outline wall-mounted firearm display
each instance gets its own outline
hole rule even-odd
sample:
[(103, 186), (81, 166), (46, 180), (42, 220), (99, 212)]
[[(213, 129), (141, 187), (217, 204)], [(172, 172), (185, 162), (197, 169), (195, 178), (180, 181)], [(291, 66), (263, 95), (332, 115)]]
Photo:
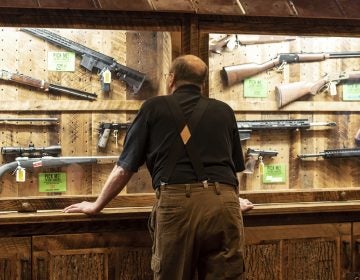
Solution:
[(360, 148), (345, 148), (343, 149), (332, 149), (324, 150), (323, 152), (311, 154), (302, 154), (298, 155), (298, 158), (302, 159), (312, 157), (323, 157), (324, 159), (339, 158), (345, 158), (356, 157), (360, 157)]
[(242, 173), (249, 174), (253, 174), (254, 172), (256, 163), (259, 162), (260, 172), (261, 175), (263, 172), (263, 165), (264, 167), (263, 158), (266, 157), (274, 157), (278, 155), (278, 151), (272, 150), (263, 150), (248, 148), (246, 154), (246, 158), (245, 169)]
[(313, 82), (307, 82), (303, 81), (287, 84), (279, 85), (275, 87), (275, 91), (277, 102), (278, 109), (304, 96), (309, 95), (315, 95), (325, 88), (330, 90), (330, 95), (336, 95), (336, 85), (343, 81), (348, 81), (360, 79), (360, 72), (350, 72), (348, 73), (344, 72), (339, 74), (331, 75), (326, 75), (321, 79), (317, 81)]
[(221, 75), (226, 84), (230, 86), (242, 81), (247, 78), (254, 76), (260, 73), (271, 69), (277, 67), (277, 71), (282, 71), (284, 66), (287, 64), (297, 63), (312, 62), (316, 62), (323, 61), (327, 59), (338, 59), (360, 57), (360, 50), (355, 52), (332, 52), (310, 53), (282, 53), (278, 54), (275, 58), (260, 64), (254, 63), (248, 63), (230, 66), (223, 67), (221, 71)]
[(98, 147), (101, 148), (105, 148), (108, 142), (109, 136), (110, 136), (110, 132), (113, 131), (113, 135), (115, 138), (115, 142), (117, 146), (118, 134), (120, 130), (127, 130), (131, 123), (107, 123), (101, 122), (103, 123), (100, 123), (98, 131), (99, 131), (99, 136)]
[(34, 169), (41, 168), (54, 168), (59, 167), (68, 166), (72, 164), (93, 164), (110, 163), (119, 158), (116, 156), (84, 156), (62, 157), (56, 157), (46, 156), (44, 157), (36, 158), (22, 157), (18, 157), (12, 162), (6, 163), (0, 166), (0, 178), (5, 174), (11, 172), (17, 171), (18, 169), (27, 170), (33, 171)]
[(283, 130), (308, 129), (313, 126), (323, 126), (332, 127), (336, 126), (336, 122), (311, 122), (307, 119), (291, 119), (287, 120), (255, 120), (237, 121), (237, 124), (240, 136), (241, 141), (245, 140), (250, 139), (250, 135), (252, 131), (263, 130)]
[(22, 31), (45, 40), (53, 44), (73, 52), (82, 57), (80, 65), (91, 72), (95, 70), (99, 72), (102, 88), (104, 92), (108, 92), (110, 89), (110, 84), (111, 80), (105, 75), (108, 70), (116, 76), (119, 79), (127, 83), (136, 94), (139, 91), (145, 79), (145, 74), (118, 63), (114, 58), (101, 53), (54, 33), (44, 29), (28, 28), (21, 28), (20, 31)]
[(97, 96), (96, 94), (83, 91), (76, 89), (71, 88), (49, 83), (49, 82), (31, 77), (22, 74), (16, 73), (12, 73), (6, 70), (0, 70), (0, 79), (14, 82), (15, 83), (26, 85), (41, 90), (45, 92), (56, 93), (63, 93), (72, 96), (93, 101), (96, 100)]
[(5, 146), (1, 148), (1, 154), (6, 155), (12, 155), (24, 157), (25, 156), (29, 157), (56, 156), (60, 154), (61, 152), (61, 146), (57, 145), (50, 146), (46, 147), (36, 147), (32, 144), (30, 144), (29, 147), (9, 147)]

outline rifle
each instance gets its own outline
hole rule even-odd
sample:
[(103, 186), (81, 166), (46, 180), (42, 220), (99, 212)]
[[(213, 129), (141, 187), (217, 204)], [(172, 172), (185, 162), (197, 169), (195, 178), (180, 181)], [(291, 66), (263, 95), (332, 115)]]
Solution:
[(263, 172), (263, 165), (264, 167), (263, 158), (263, 157), (267, 156), (272, 157), (279, 155), (277, 151), (269, 150), (260, 150), (248, 148), (246, 153), (246, 157), (247, 159), (245, 165), (245, 169), (243, 172), (246, 174), (253, 174), (255, 168), (256, 162), (260, 161), (259, 162), (260, 168), (260, 174), (264, 173)]
[(221, 73), (222, 77), (228, 86), (230, 86), (234, 84), (242, 81), (245, 79), (278, 66), (278, 71), (282, 71), (283, 67), (287, 64), (295, 63), (310, 62), (314, 62), (323, 61), (327, 59), (344, 58), (349, 58), (360, 57), (360, 52), (322, 52), (320, 53), (280, 53), (274, 58), (268, 61), (261, 64), (253, 63), (248, 63), (231, 66), (227, 66), (222, 68)]
[(19, 84), (23, 84), (29, 86), (48, 92), (56, 93), (57, 92), (64, 93), (73, 96), (90, 100), (96, 100), (97, 95), (92, 93), (88, 93), (84, 91), (79, 90), (50, 83), (46, 81), (40, 79), (36, 79), (22, 74), (16, 73), (12, 73), (8, 71), (4, 70), (0, 70), (0, 79), (5, 80), (11, 81)]
[(298, 158), (303, 159), (303, 158), (314, 157), (318, 157), (322, 156), (324, 159), (337, 158), (343, 158), (356, 157), (360, 157), (360, 148), (346, 148), (342, 149), (336, 149), (326, 150), (317, 154), (302, 154), (298, 155)]
[(355, 143), (360, 146), (360, 129), (359, 129), (356, 134), (355, 137)]
[(227, 34), (226, 36), (218, 40), (213, 40), (210, 42), (209, 49), (212, 52), (220, 54), (225, 47), (229, 48), (231, 50), (240, 45), (250, 45), (259, 44), (272, 43), (290, 41), (294, 40), (297, 38), (294, 36), (260, 35), (248, 35), (250, 34), (243, 35), (235, 34), (237, 35), (231, 34)]
[(120, 64), (112, 57), (103, 54), (52, 32), (45, 29), (29, 28), (21, 28), (20, 31), (22, 31), (45, 40), (58, 46), (74, 52), (82, 58), (80, 65), (90, 71), (97, 70), (99, 73), (103, 91), (108, 92), (110, 89), (110, 83), (111, 79), (108, 72), (112, 72), (116, 77), (129, 85), (136, 94), (139, 91), (145, 79), (145, 74)]
[(0, 118), (0, 122), (34, 122), (57, 122), (58, 120), (58, 118)]
[(6, 155), (10, 155), (34, 157), (54, 155), (59, 155), (61, 152), (61, 146), (57, 146), (57, 145), (45, 147), (36, 148), (33, 144), (29, 144), (29, 147), (24, 148), (22, 147), (2, 147), (1, 150), (1, 154)]
[(332, 127), (336, 126), (336, 122), (311, 122), (306, 119), (291, 119), (287, 120), (257, 120), (241, 121), (237, 121), (237, 125), (239, 132), (241, 141), (245, 140), (250, 139), (250, 135), (253, 130), (257, 131), (260, 130), (283, 130), (308, 129), (313, 126), (325, 126)]
[(98, 130), (99, 132), (99, 136), (98, 147), (101, 148), (105, 148), (107, 144), (111, 130), (113, 130), (113, 134), (116, 140), (116, 145), (117, 143), (117, 139), (119, 130), (122, 129), (128, 129), (128, 127), (132, 124), (130, 123), (107, 123), (101, 122)]
[(332, 76), (327, 75), (321, 79), (315, 82), (298, 82), (276, 86), (275, 91), (278, 108), (280, 108), (308, 94), (315, 95), (323, 88), (326, 87), (330, 90), (330, 95), (336, 95), (336, 85), (341, 82), (347, 80), (353, 80), (360, 79), (360, 72), (353, 72), (347, 73), (343, 72)]
[(56, 157), (47, 156), (43, 157), (37, 158), (22, 157), (18, 157), (12, 162), (6, 163), (0, 166), (0, 178), (7, 173), (16, 171), (20, 169), (24, 170), (28, 169), (33, 171), (33, 170), (41, 167), (44, 168), (52, 168), (59, 167), (68, 166), (72, 164), (95, 164), (104, 163), (100, 160), (113, 160), (118, 158), (118, 156), (86, 156), (80, 157), (82, 156), (76, 157)]

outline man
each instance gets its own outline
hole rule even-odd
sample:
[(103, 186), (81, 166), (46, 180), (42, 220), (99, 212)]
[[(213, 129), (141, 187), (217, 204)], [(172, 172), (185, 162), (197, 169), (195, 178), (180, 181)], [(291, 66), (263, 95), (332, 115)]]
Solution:
[(101, 211), (109, 201), (121, 191), (133, 174), (145, 161), (151, 176), (157, 199), (149, 221), (150, 232), (153, 239), (153, 254), (151, 264), (155, 279), (192, 279), (197, 271), (199, 279), (242, 279), (244, 269), (243, 262), (243, 226), (240, 208), (245, 211), (254, 207), (250, 201), (242, 199), (239, 205), (237, 172), (244, 170), (243, 155), (234, 113), (228, 105), (222, 102), (202, 96), (201, 92), (207, 75), (207, 65), (199, 58), (191, 54), (176, 58), (172, 63), (167, 81), (168, 92), (172, 95), (152, 97), (144, 103), (126, 135), (123, 151), (116, 165), (109, 176), (100, 195), (94, 203), (87, 202), (71, 205), (63, 210), (68, 213), (81, 212), (88, 214), (95, 214)]

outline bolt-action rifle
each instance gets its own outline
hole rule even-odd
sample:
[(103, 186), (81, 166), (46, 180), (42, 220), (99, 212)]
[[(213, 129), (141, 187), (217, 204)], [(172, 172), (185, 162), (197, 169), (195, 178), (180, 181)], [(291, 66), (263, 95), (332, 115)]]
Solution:
[(102, 89), (107, 93), (110, 89), (110, 85), (111, 79), (107, 73), (109, 71), (115, 75), (119, 79), (123, 81), (129, 85), (135, 93), (137, 93), (145, 80), (145, 74), (120, 64), (112, 57), (103, 54), (52, 32), (45, 29), (29, 28), (21, 28), (20, 31), (22, 31), (45, 40), (58, 46), (74, 52), (82, 58), (80, 65), (91, 72), (95, 70), (99, 72), (100, 78), (102, 85)]
[(22, 74), (16, 73), (12, 73), (8, 71), (4, 70), (0, 70), (0, 79), (5, 80), (11, 81), (20, 84), (27, 85), (46, 92), (56, 93), (61, 92), (59, 93), (64, 93), (68, 95), (77, 97), (85, 99), (92, 100), (90, 101), (96, 100), (97, 96), (96, 94), (83, 91), (79, 90), (50, 83), (46, 81), (40, 79), (36, 79)]
[(346, 148), (342, 149), (334, 149), (324, 150), (324, 152), (322, 152), (315, 154), (302, 154), (298, 155), (298, 158), (302, 159), (312, 157), (323, 157), (324, 159), (339, 158), (345, 158), (356, 157), (360, 157), (360, 148)]
[(113, 135), (115, 138), (116, 143), (117, 145), (117, 141), (119, 130), (123, 129), (126, 130), (132, 124), (130, 123), (107, 123), (101, 122), (98, 130), (99, 132), (99, 136), (98, 147), (101, 148), (105, 148), (107, 144), (110, 134), (111, 131), (113, 131)]
[(119, 156), (92, 156), (56, 157), (46, 156), (44, 157), (36, 158), (22, 157), (18, 157), (12, 162), (6, 163), (0, 166), (0, 178), (5, 174), (11, 172), (17, 171), (19, 169), (25, 170), (29, 170), (33, 171), (34, 169), (41, 168), (52, 168), (59, 167), (68, 166), (72, 164), (94, 164), (107, 163), (116, 160)]
[(264, 167), (263, 158), (266, 157), (273, 157), (278, 155), (278, 152), (273, 150), (260, 150), (248, 148), (246, 155), (245, 170), (242, 172), (248, 174), (252, 174), (254, 173), (255, 165), (259, 160), (260, 174), (264, 173), (263, 172), (263, 165)]
[(6, 155), (12, 155), (24, 157), (25, 156), (29, 157), (50, 156), (55, 156), (60, 154), (61, 152), (61, 146), (56, 145), (45, 147), (36, 147), (32, 144), (29, 144), (29, 147), (2, 147), (1, 150), (1, 154)]
[(355, 143), (358, 145), (360, 145), (360, 129), (359, 129), (356, 134), (355, 137)]
[(280, 53), (274, 58), (268, 61), (261, 64), (253, 63), (249, 63), (223, 67), (221, 74), (228, 87), (245, 79), (271, 69), (277, 66), (277, 71), (282, 71), (284, 66), (287, 64), (307, 62), (314, 62), (323, 61), (327, 59), (345, 58), (349, 58), (360, 57), (360, 52), (332, 52), (310, 53)]
[(265, 130), (283, 130), (308, 129), (313, 126), (323, 126), (332, 127), (336, 126), (336, 122), (311, 122), (306, 119), (291, 119), (289, 120), (255, 120), (241, 121), (237, 121), (237, 124), (240, 136), (241, 141), (249, 139), (252, 131)]
[(343, 81), (360, 79), (360, 72), (352, 72), (348, 73), (344, 72), (339, 74), (331, 75), (326, 75), (321, 79), (317, 81), (313, 82), (298, 82), (287, 84), (280, 85), (275, 87), (275, 91), (278, 109), (300, 98), (309, 94), (315, 95), (323, 89), (325, 88), (330, 91), (330, 95), (336, 95), (336, 85)]

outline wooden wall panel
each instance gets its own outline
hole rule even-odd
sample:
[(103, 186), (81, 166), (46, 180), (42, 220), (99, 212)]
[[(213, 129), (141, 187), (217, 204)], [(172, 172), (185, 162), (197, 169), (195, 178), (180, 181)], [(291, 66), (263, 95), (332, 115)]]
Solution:
[(10, 237), (8, 238), (0, 238), (0, 248), (1, 252), (0, 259), (0, 279), (9, 280), (31, 280), (31, 237)]
[(148, 235), (144, 236), (144, 232), (128, 229), (128, 232), (119, 232), (94, 234), (90, 233), (82, 234), (72, 234), (45, 236), (37, 236), (33, 237), (33, 276), (36, 279), (70, 279), (71, 275), (76, 275), (80, 279), (104, 279), (108, 280), (123, 279), (150, 279), (152, 274), (150, 267), (151, 251), (151, 242)]

